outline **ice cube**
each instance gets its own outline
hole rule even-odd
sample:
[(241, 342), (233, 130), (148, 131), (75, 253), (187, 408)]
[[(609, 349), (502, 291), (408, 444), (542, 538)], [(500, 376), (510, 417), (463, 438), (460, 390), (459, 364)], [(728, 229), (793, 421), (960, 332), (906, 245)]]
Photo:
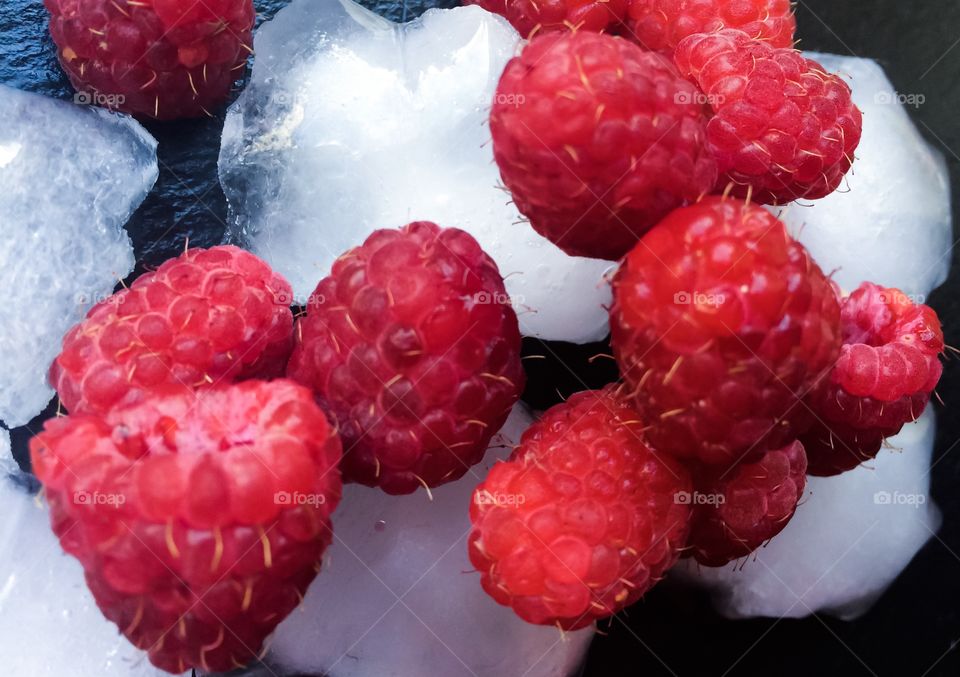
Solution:
[(45, 380), (48, 366), (58, 353), (64, 333), (98, 300), (106, 297), (135, 264), (131, 244), (122, 226), (147, 194), (157, 178), (156, 141), (134, 120), (88, 106), (74, 105), (0, 85), (0, 237), (0, 412), (0, 417), (9, 427), (24, 424), (43, 409), (54, 393)]
[(168, 674), (153, 667), (142, 653), (121, 636), (116, 626), (103, 617), (86, 586), (81, 565), (63, 552), (50, 527), (48, 512), (5, 473), (0, 475), (0, 626), (0, 654), (5, 674), (38, 677), (61, 677), (68, 675), (107, 677), (160, 677)]
[(873, 461), (838, 476), (826, 478), (809, 478), (804, 499), (790, 522), (778, 536), (745, 560), (722, 568), (699, 567), (689, 559), (674, 570), (686, 579), (712, 588), (720, 611), (730, 617), (800, 617), (822, 611), (847, 620), (864, 613), (938, 529), (942, 518), (930, 495), (930, 462), (936, 427), (934, 413), (929, 407), (917, 422), (908, 424)]
[(503, 429), (495, 436), (485, 460), (459, 481), (434, 489), (432, 502), (423, 491), (405, 496), (389, 496), (377, 490), (355, 485), (347, 485), (341, 505), (334, 517), (334, 540), (324, 569), (309, 589), (302, 606), (278, 627), (266, 662), (275, 669), (319, 673), (335, 677), (410, 677), (420, 675), (491, 677), (513, 676), (560, 677), (576, 672), (593, 635), (592, 628), (563, 634), (556, 628), (530, 625), (487, 596), (467, 557), (468, 512), (472, 491), (496, 459), (506, 457), (532, 419), (522, 404), (516, 406)]
[(609, 288), (602, 279), (611, 263), (567, 256), (524, 223), (500, 184), (493, 158), (487, 119), (495, 87), (505, 63), (516, 51), (519, 35), (501, 18), (474, 6), (429, 11), (419, 19), (401, 26), (385, 21), (347, 0), (296, 0), (256, 31), (256, 59), (250, 85), (228, 112), (221, 146), (220, 178), (230, 205), (230, 236), (266, 259), (292, 282), (297, 297), (305, 300), (339, 254), (358, 244), (375, 228), (398, 227), (412, 220), (429, 220), (470, 231), (498, 264), (519, 314), (522, 332), (543, 338), (583, 342), (606, 336)]
[(839, 73), (852, 87), (853, 99), (863, 113), (863, 134), (851, 171), (836, 193), (820, 200), (796, 202), (785, 208), (773, 208), (807, 247), (825, 272), (836, 271), (834, 278), (849, 292), (865, 280), (898, 288), (920, 300), (945, 280), (949, 268), (952, 239), (949, 177), (942, 154), (927, 143), (911, 121), (904, 104), (921, 102), (916, 94), (898, 93), (876, 61), (828, 54), (807, 53), (829, 71)]

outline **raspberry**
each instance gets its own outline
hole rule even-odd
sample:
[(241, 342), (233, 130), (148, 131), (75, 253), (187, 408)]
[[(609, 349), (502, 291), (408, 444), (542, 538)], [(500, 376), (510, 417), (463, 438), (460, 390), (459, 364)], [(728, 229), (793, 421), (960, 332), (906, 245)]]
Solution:
[(731, 182), (736, 195), (752, 195), (753, 199), (767, 204), (780, 204), (801, 198), (812, 199), (823, 197), (835, 190), (850, 167), (861, 136), (861, 113), (853, 103), (849, 86), (837, 76), (826, 72), (823, 67), (792, 49), (774, 47), (736, 30), (725, 30), (717, 33), (693, 35), (682, 40), (676, 50), (675, 59), (680, 71), (698, 83), (714, 113), (707, 127), (707, 143), (717, 160), (720, 177), (718, 188), (722, 190)]
[(283, 379), (269, 383), (253, 381), (195, 391), (185, 386), (168, 386), (141, 403), (100, 416), (74, 415), (49, 420), (30, 445), (32, 463), (50, 506), (51, 524), (64, 550), (79, 560), (99, 609), (134, 645), (148, 651), (152, 664), (178, 674), (190, 666), (220, 673), (255, 660), (267, 635), (297, 605), (319, 567), (320, 559), (331, 538), (330, 516), (340, 499), (340, 441), (307, 389)]
[(780, 532), (792, 517), (803, 494), (807, 464), (803, 445), (795, 441), (780, 449), (767, 452), (759, 461), (742, 464), (731, 470), (720, 473), (708, 471), (696, 481), (697, 497), (703, 497), (704, 501), (695, 505), (688, 555), (707, 566), (717, 567), (748, 555)]
[(72, 413), (104, 413), (113, 407), (138, 402), (151, 390), (165, 384), (182, 384), (199, 387), (218, 382), (252, 377), (267, 378), (282, 375), (292, 347), (291, 286), (256, 256), (232, 246), (222, 246), (209, 249), (192, 249), (137, 279), (129, 289), (125, 289), (92, 307), (85, 320), (72, 328), (64, 338), (62, 351), (50, 368), (49, 379), (67, 410)]
[(839, 306), (832, 285), (803, 247), (789, 236), (784, 225), (765, 209), (714, 195), (693, 206), (676, 210), (648, 233), (625, 258), (613, 282), (612, 340), (615, 356), (644, 420), (648, 422), (648, 440), (658, 451), (723, 467), (758, 459), (765, 450), (780, 448), (794, 439), (806, 411), (799, 401), (835, 362), (840, 343)]
[(620, 28), (627, 10), (628, 0), (466, 0), (465, 4), (475, 4), (490, 12), (504, 16), (525, 39), (535, 34), (551, 31), (589, 31), (593, 32), (614, 31)]
[(627, 17), (627, 34), (647, 49), (671, 54), (682, 39), (696, 33), (711, 33), (727, 28), (740, 30), (752, 37), (766, 42), (775, 47), (788, 48), (793, 46), (796, 23), (789, 0), (628, 0)]
[(251, 50), (251, 35), (255, 14), (252, 0), (43, 0), (50, 14), (50, 33), (58, 48), (58, 58), (74, 87), (87, 102), (102, 103), (121, 111), (162, 120), (209, 115), (226, 99), (233, 81), (238, 79)]
[(942, 373), (939, 355), (944, 349), (944, 340), (939, 320), (933, 308), (912, 301), (899, 290), (865, 282), (842, 302), (841, 317), (843, 340), (839, 358), (823, 388), (817, 390), (810, 398), (810, 405), (819, 419), (802, 439), (807, 449), (811, 474), (825, 476), (841, 473), (875, 457), (885, 438), (897, 434), (905, 423), (916, 420), (923, 411)]
[(685, 543), (690, 521), (690, 505), (679, 498), (693, 488), (687, 471), (671, 458), (658, 456), (642, 439), (643, 423), (636, 412), (610, 388), (600, 391), (583, 391), (549, 410), (525, 432), (509, 460), (496, 464), (475, 491), (470, 511), (473, 528), (469, 538), (469, 555), (474, 566), (481, 572), (483, 589), (498, 603), (509, 606), (525, 621), (576, 630), (615, 613), (638, 600), (675, 563)]
[(481, 460), (491, 437), (502, 425), (524, 387), (518, 324), (496, 265), (469, 234), (457, 229), (443, 229), (430, 222), (414, 222), (398, 230), (378, 230), (334, 263), (331, 275), (321, 280), (309, 302), (306, 315), (299, 320), (296, 345), (288, 369), (288, 376), (313, 388), (321, 404), (335, 418), (346, 447), (342, 469), (346, 479), (381, 488), (388, 493), (410, 493), (421, 485), (430, 487), (460, 478), (470, 466)]
[(508, 62), (497, 88), (490, 119), (495, 158), (502, 177), (520, 212), (526, 216), (535, 230), (570, 254), (615, 260), (627, 252), (639, 236), (673, 208), (691, 202), (712, 189), (716, 178), (715, 165), (704, 146), (705, 114), (694, 87), (682, 79), (667, 60), (620, 38), (580, 31), (574, 34), (553, 33), (535, 37), (519, 56)]

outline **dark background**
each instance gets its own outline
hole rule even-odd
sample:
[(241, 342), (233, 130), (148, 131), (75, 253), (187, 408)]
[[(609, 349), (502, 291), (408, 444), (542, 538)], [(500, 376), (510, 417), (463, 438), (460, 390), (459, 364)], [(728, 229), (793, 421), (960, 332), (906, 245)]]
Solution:
[[(960, 676), (960, 454), (953, 450), (960, 440), (960, 420), (953, 415), (952, 403), (960, 400), (960, 367), (955, 359), (948, 363), (938, 392), (947, 406), (938, 406), (939, 423), (932, 494), (945, 515), (943, 527), (869, 613), (855, 622), (844, 622), (820, 615), (801, 620), (728, 621), (714, 614), (704, 594), (659, 585), (625, 615), (601, 625), (583, 672), (587, 676), (795, 675)], [(900, 94), (924, 95), (924, 104), (909, 110), (921, 131), (948, 158), (955, 204), (960, 184), (960, 6), (958, 0), (873, 0), (869, 2), (833, 0), (801, 0), (796, 7), (801, 48), (879, 59)], [(223, 236), (226, 207), (217, 179), (216, 165), (223, 111), (215, 119), (146, 125), (159, 142), (160, 177), (155, 188), (128, 225), (139, 263), (135, 274), (181, 252), (186, 236), (195, 247), (217, 245)], [(0, 0), (0, 79), (2, 83), (68, 100), (73, 94), (56, 63), (55, 50), (46, 33), (46, 14), (41, 0)], [(587, 359), (609, 350), (603, 344), (582, 347), (526, 340), (525, 352), (547, 356), (547, 360), (526, 360), (531, 383), (525, 398), (539, 408), (555, 403), (564, 395), (611, 380), (617, 374), (609, 359)], [(954, 267), (950, 279), (930, 300), (943, 321), (948, 344), (957, 345), (960, 279)], [(395, 20), (414, 17), (430, 6), (454, 6), (458, 0), (397, 2), (389, 0), (364, 0), (363, 4)], [(27, 440), (43, 421), (44, 416), (12, 432), (16, 456), (23, 462)], [(270, 18), (288, 0), (255, 0), (260, 21)]]

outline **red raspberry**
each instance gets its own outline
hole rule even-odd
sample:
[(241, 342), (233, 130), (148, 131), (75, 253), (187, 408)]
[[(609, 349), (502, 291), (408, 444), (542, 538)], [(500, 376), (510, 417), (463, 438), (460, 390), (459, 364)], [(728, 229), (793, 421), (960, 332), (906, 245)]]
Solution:
[(780, 448), (796, 437), (796, 428), (808, 423), (801, 415), (806, 411), (798, 401), (833, 364), (840, 345), (839, 306), (832, 285), (803, 247), (789, 236), (784, 225), (765, 209), (730, 199), (710, 196), (696, 205), (675, 211), (649, 232), (624, 260), (613, 282), (612, 343), (622, 373), (648, 426), (647, 437), (656, 449), (684, 458), (727, 467), (737, 462), (756, 460), (765, 450)]
[(696, 482), (698, 503), (694, 506), (693, 523), (690, 538), (690, 550), (685, 553), (706, 566), (717, 567), (748, 555), (780, 532), (792, 517), (803, 494), (807, 464), (803, 445), (795, 441), (780, 449), (767, 452), (759, 461), (744, 463), (728, 471), (719, 472), (707, 470)]
[(282, 375), (292, 347), (291, 289), (288, 283), (254, 255), (233, 246), (222, 246), (209, 249), (192, 249), (138, 279), (128, 288), (95, 305), (84, 320), (65, 334), (62, 351), (50, 368), (49, 379), (67, 410), (73, 413), (106, 413), (110, 408), (140, 401), (152, 389), (165, 384), (181, 384), (199, 387), (221, 381), (255, 377), (266, 378)]
[(100, 416), (78, 415), (51, 419), (30, 445), (32, 463), (50, 505), (51, 523), (65, 551), (79, 560), (99, 609), (134, 645), (149, 652), (151, 663), (176, 674), (192, 667), (214, 672), (227, 671), (256, 659), (264, 640), (281, 620), (296, 607), (319, 568), (321, 556), (331, 539), (330, 516), (340, 499), (340, 442), (308, 390), (283, 379), (269, 383), (253, 381), (195, 391), (183, 386), (169, 386), (139, 404)]
[(793, 46), (796, 23), (789, 0), (628, 0), (627, 17), (627, 35), (645, 48), (671, 54), (682, 39), (696, 33), (712, 33), (726, 28), (739, 29), (753, 38), (767, 42), (774, 47), (788, 48)]
[(232, 83), (240, 77), (251, 48), (255, 10), (250, 0), (43, 0), (50, 14), (50, 32), (58, 48), (58, 58), (76, 90), (90, 102), (101, 103), (128, 113), (164, 120), (209, 115), (227, 98)]
[(443, 229), (430, 222), (414, 222), (398, 230), (379, 230), (370, 235), (362, 246), (350, 250), (334, 263), (331, 275), (319, 283), (298, 326), (297, 343), (287, 371), (290, 377), (313, 388), (321, 404), (336, 420), (345, 445), (343, 468), (345, 478), (396, 494), (413, 492), (419, 485), (434, 486), (460, 478), (470, 466), (480, 461), (492, 436), (503, 424), (524, 386), (518, 323), (496, 265), (469, 234), (457, 229)]
[(636, 412), (609, 387), (601, 391), (582, 391), (550, 409), (524, 433), (508, 462), (497, 463), (475, 491), (470, 510), (473, 529), (469, 537), (469, 558), (481, 573), (483, 589), (500, 604), (509, 606), (527, 622), (578, 629), (615, 613), (635, 602), (660, 580), (677, 559), (685, 543), (690, 524), (690, 505), (681, 498), (693, 489), (688, 472), (673, 459), (657, 455), (642, 439), (643, 423)]
[(535, 34), (551, 31), (583, 31), (592, 32), (615, 31), (620, 28), (626, 13), (628, 0), (466, 0), (464, 4), (475, 4), (490, 12), (504, 16), (525, 39)]
[(529, 218), (532, 228), (570, 254), (615, 260), (627, 252), (640, 236), (673, 208), (694, 201), (713, 187), (716, 176), (714, 162), (704, 147), (705, 108), (696, 102), (697, 90), (682, 79), (664, 57), (643, 50), (625, 39), (581, 31), (574, 34), (553, 33), (535, 37), (519, 55), (508, 63), (498, 85), (490, 118), (496, 162), (520, 212)]
[(813, 429), (802, 437), (807, 450), (811, 474), (825, 476), (841, 473), (875, 457), (885, 438), (897, 434), (905, 423), (916, 420), (923, 411), (942, 373), (939, 355), (944, 349), (944, 340), (939, 320), (934, 310), (926, 305), (915, 303), (900, 291), (865, 282), (842, 302), (841, 317), (843, 341), (839, 358), (824, 387), (816, 391), (810, 399), (810, 405), (819, 418)]
[(767, 204), (780, 204), (800, 198), (812, 199), (824, 197), (837, 188), (851, 164), (861, 136), (861, 113), (853, 103), (849, 86), (837, 76), (826, 72), (823, 67), (792, 49), (776, 48), (765, 42), (754, 40), (741, 31), (725, 30), (717, 33), (692, 35), (680, 42), (674, 58), (682, 73), (689, 76), (699, 85), (715, 114), (707, 126), (707, 144), (716, 157), (720, 174), (718, 189), (723, 190), (731, 181), (736, 195), (752, 195), (753, 199)]

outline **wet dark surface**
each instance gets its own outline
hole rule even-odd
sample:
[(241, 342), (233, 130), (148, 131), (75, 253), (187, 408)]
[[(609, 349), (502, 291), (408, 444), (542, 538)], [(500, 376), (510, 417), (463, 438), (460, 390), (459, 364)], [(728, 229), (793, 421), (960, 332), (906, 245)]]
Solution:
[[(955, 360), (947, 366), (939, 392), (948, 407), (938, 407), (940, 425), (933, 476), (933, 496), (944, 512), (944, 526), (873, 609), (861, 619), (850, 623), (831, 619), (726, 621), (715, 615), (702, 595), (661, 585), (623, 616), (601, 626), (603, 633), (593, 644), (584, 673), (588, 676), (653, 675), (831, 675), (960, 676), (960, 654), (955, 647), (960, 637), (960, 455), (953, 446), (960, 438), (960, 418), (953, 413), (960, 398), (960, 371)], [(901, 94), (922, 94), (926, 102), (911, 112), (924, 134), (946, 154), (952, 175), (955, 204), (960, 173), (960, 86), (960, 5), (954, 0), (931, 0), (920, 3), (886, 0), (863, 3), (810, 0), (797, 4), (801, 48), (879, 58)], [(186, 238), (195, 246), (219, 244), (225, 228), (226, 206), (217, 179), (216, 167), (223, 109), (213, 119), (145, 125), (159, 141), (160, 175), (156, 187), (128, 225), (140, 271), (182, 251)], [(0, 0), (0, 83), (69, 100), (73, 95), (57, 64), (54, 47), (46, 32), (46, 15), (41, 0)], [(575, 347), (529, 340), (524, 344), (531, 384), (525, 398), (536, 407), (546, 407), (574, 391), (599, 385), (616, 375), (605, 345)], [(960, 332), (958, 281), (956, 274), (931, 300), (944, 322), (948, 342), (957, 346)], [(429, 6), (452, 6), (456, 1), (399, 3), (388, 1), (363, 3), (393, 20), (414, 18)], [(44, 416), (12, 432), (16, 455), (22, 460), (28, 439)], [(287, 0), (256, 1), (260, 21), (270, 18)]]

